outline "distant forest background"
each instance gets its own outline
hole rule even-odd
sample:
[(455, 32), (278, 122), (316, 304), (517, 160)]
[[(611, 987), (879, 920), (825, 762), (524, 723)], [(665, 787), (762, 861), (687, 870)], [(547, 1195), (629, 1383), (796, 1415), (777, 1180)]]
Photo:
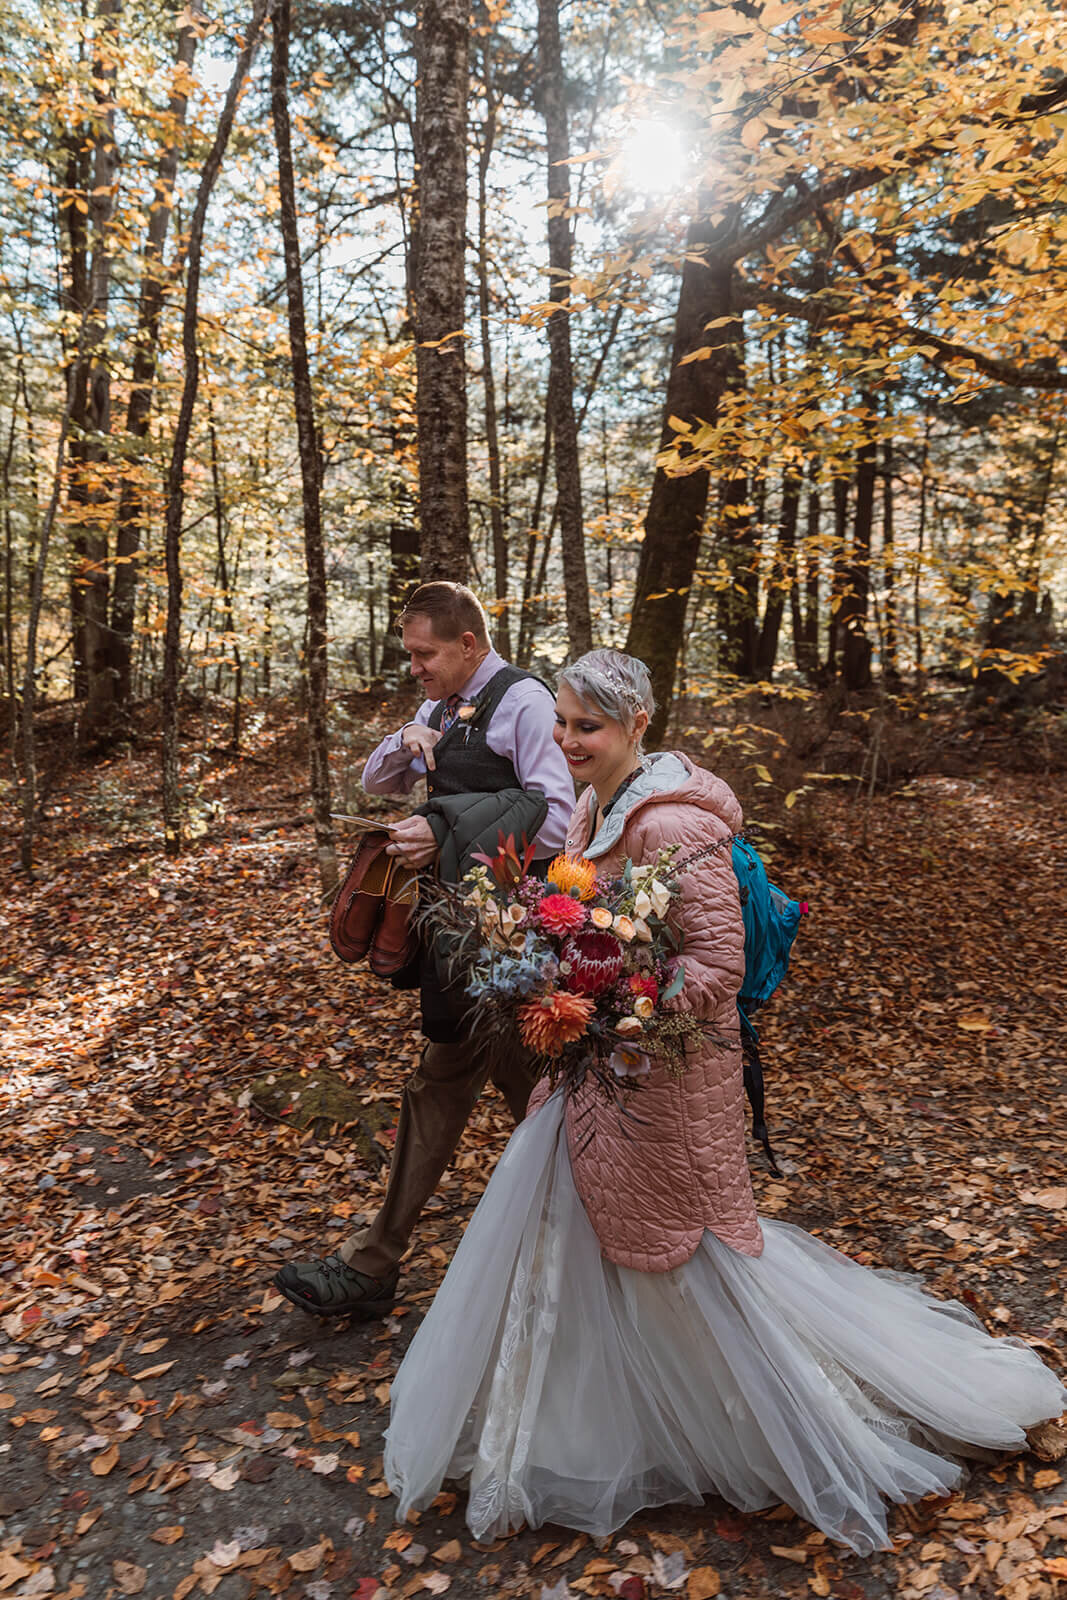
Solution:
[(175, 854), (190, 830), (180, 730), (191, 696), (225, 696), (235, 750), (264, 696), (296, 692), (307, 715), (309, 780), (322, 882), (334, 875), (329, 754), (360, 691), (391, 692), (406, 673), (393, 622), (414, 581), (436, 576), (470, 581), (487, 601), (500, 651), (543, 674), (595, 643), (629, 648), (653, 669), (661, 741), (680, 696), (725, 705), (753, 691), (914, 718), (938, 695), (1067, 741), (1063, 644), (1067, 283), (1067, 78), (1057, 61), (1064, 17), (1054, 0), (752, 0), (698, 9), (672, 1), (428, 0), (416, 8), (258, 0), (216, 12), (157, 0), (11, 0), (0, 17), (0, 505), (3, 519), (0, 660), (7, 796), (21, 807), (25, 868), (41, 801), (37, 740), (59, 711), (72, 750), (93, 755), (129, 738), (146, 703), (159, 710), (163, 842)]

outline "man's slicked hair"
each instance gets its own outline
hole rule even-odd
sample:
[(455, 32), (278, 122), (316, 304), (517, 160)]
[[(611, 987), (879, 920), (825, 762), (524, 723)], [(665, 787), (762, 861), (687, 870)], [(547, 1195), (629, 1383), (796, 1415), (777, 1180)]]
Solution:
[(396, 631), (400, 634), (406, 623), (420, 616), (428, 619), (437, 639), (450, 641), (458, 639), (466, 632), (472, 632), (480, 645), (488, 646), (490, 642), (487, 617), (482, 604), (472, 590), (463, 584), (444, 581), (435, 581), (420, 585), (410, 597), (397, 620)]

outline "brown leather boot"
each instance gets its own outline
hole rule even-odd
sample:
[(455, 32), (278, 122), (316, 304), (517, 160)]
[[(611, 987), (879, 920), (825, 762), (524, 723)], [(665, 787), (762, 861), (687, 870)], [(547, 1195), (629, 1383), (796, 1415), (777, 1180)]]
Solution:
[(417, 900), (418, 879), (416, 873), (393, 860), (384, 890), (384, 902), (368, 954), (368, 965), (378, 977), (388, 978), (408, 964), (415, 954), (417, 935), (412, 925), (412, 916)]
[(385, 852), (390, 836), (383, 832), (368, 832), (360, 842), (332, 910), (330, 925), (331, 942), (338, 957), (347, 962), (361, 961), (370, 949), (384, 905), (384, 894), (394, 862)]

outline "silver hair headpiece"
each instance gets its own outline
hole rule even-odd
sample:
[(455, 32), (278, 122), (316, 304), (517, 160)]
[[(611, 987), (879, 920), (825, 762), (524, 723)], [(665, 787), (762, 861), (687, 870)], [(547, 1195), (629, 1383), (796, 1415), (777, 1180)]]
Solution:
[(583, 669), (584, 676), (595, 684), (600, 683), (620, 698), (635, 712), (647, 709), (643, 695), (621, 678), (594, 666), (585, 665)]

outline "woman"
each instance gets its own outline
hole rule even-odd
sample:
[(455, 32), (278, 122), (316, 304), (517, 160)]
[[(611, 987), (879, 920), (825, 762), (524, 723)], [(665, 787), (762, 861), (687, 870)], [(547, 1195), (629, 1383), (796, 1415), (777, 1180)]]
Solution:
[[(950, 1491), (962, 1475), (954, 1456), (1024, 1447), (1026, 1427), (1058, 1413), (1067, 1397), (1058, 1381), (1025, 1345), (990, 1338), (962, 1306), (929, 1300), (915, 1282), (864, 1269), (792, 1225), (757, 1219), (746, 1161), (736, 998), (745, 963), (738, 891), (727, 847), (704, 857), (682, 881), (685, 984), (677, 1002), (711, 1025), (680, 1080), (653, 1062), (627, 1117), (594, 1090), (569, 1100), (542, 1082), (503, 1156), (393, 1385), (384, 1469), (403, 1515), (432, 1501), (444, 1478), (469, 1479), (468, 1524), (479, 1539), (550, 1520), (604, 1537), (642, 1508), (718, 1494), (748, 1512), (783, 1500), (832, 1537), (864, 1554), (888, 1543), (883, 1497), (899, 1501)], [(741, 811), (728, 786), (681, 754), (641, 755), (641, 738), (654, 705), (644, 664), (614, 651), (593, 651), (561, 674), (555, 735), (574, 774), (588, 785), (570, 823), (567, 853), (588, 856), (609, 876), (675, 842), (682, 857), (738, 831)]]

